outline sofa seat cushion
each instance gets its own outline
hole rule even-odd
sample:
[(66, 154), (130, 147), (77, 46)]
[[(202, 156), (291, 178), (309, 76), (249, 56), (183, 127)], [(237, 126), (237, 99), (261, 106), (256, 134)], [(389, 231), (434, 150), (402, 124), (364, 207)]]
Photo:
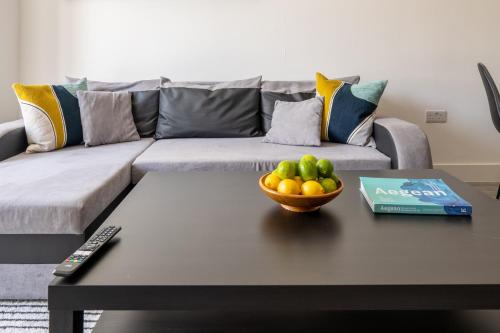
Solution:
[(143, 139), (139, 141), (88, 148), (81, 146), (75, 146), (48, 153), (28, 154), (22, 153), (0, 163), (0, 233), (15, 234), (82, 234), (86, 228), (131, 182), (131, 165), (134, 159), (152, 143), (154, 139)]
[(391, 169), (391, 159), (374, 148), (324, 142), (321, 147), (290, 146), (266, 143), (262, 143), (262, 137), (249, 138), (197, 139), (198, 138), (158, 140), (134, 161), (132, 168), (132, 179), (135, 184), (149, 171), (169, 172), (174, 171), (208, 171), (212, 170), (231, 171), (265, 171), (274, 169), (281, 160), (288, 159), (297, 159), (304, 154), (311, 154), (334, 161), (337, 170)]

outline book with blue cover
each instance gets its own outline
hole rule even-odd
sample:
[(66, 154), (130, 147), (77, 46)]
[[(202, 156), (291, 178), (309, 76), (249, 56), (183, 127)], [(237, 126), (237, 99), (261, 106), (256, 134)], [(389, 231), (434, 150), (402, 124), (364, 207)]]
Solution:
[(457, 194), (441, 179), (412, 179), (360, 177), (360, 190), (372, 209), (376, 213), (411, 214), (440, 215), (472, 215), (472, 206)]

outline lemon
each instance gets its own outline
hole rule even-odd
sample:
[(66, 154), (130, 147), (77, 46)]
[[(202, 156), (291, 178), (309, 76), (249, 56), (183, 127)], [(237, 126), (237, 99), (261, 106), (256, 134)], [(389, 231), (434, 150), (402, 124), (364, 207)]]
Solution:
[(285, 179), (280, 182), (277, 189), (278, 192), (284, 194), (298, 194), (300, 193), (300, 189), (296, 181), (291, 179)]
[(277, 190), (278, 186), (281, 181), (280, 177), (275, 174), (271, 173), (265, 179), (264, 183), (267, 188), (269, 188), (273, 190)]
[(298, 184), (300, 190), (302, 186), (302, 185), (304, 182), (300, 176), (295, 176), (297, 177), (294, 177), (295, 182)]
[(317, 195), (324, 194), (324, 190), (320, 183), (319, 182), (310, 180), (312, 181), (306, 181), (306, 182), (302, 184), (302, 194), (306, 196), (312, 196)]

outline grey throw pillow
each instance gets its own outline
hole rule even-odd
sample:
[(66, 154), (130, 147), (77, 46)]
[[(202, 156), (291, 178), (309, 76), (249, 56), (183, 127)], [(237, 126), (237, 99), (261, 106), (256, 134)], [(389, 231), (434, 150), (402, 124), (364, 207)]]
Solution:
[(252, 137), (261, 135), (259, 107), (261, 76), (251, 79), (236, 81), (205, 84), (200, 83), (176, 82), (162, 82), (159, 101), (159, 116), (155, 135), (155, 139), (199, 137), (204, 138)]
[[(166, 78), (162, 78), (162, 80), (158, 79), (146, 80), (142, 80), (131, 82), (107, 82), (87, 80), (88, 90), (91, 91), (108, 91), (112, 92), (125, 91), (141, 91), (158, 89), (162, 81), (168, 82), (170, 80)], [(65, 76), (68, 83), (73, 83), (77, 82), (82, 79)]]
[(271, 128), (266, 135), (263, 142), (288, 145), (309, 146), (321, 146), (321, 126), (323, 107), (323, 97), (315, 97), (308, 100), (297, 102), (292, 102), (276, 101), (272, 121)]
[(95, 146), (99, 145), (139, 140), (140, 138), (133, 120), (131, 96), (130, 92), (109, 92), (87, 91), (78, 91), (77, 93), (82, 123), (83, 139), (86, 146)]
[[(262, 127), (265, 133), (270, 129), (276, 100), (292, 102), (300, 102), (312, 98), (316, 96), (316, 81), (263, 81), (261, 89), (261, 102), (260, 100), (261, 107)], [(351, 76), (337, 79), (348, 83), (355, 84), (360, 81), (360, 76)]]

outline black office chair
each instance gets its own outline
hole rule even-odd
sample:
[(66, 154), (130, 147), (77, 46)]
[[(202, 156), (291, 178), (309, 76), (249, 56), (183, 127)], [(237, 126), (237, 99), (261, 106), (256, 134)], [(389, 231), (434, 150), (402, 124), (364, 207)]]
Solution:
[[(485, 65), (479, 62), (478, 66), (481, 77), (485, 87), (490, 109), (490, 111), (493, 123), (498, 132), (500, 133), (500, 95), (496, 85)], [(500, 184), (499, 186), (497, 196), (497, 200), (500, 199)]]

